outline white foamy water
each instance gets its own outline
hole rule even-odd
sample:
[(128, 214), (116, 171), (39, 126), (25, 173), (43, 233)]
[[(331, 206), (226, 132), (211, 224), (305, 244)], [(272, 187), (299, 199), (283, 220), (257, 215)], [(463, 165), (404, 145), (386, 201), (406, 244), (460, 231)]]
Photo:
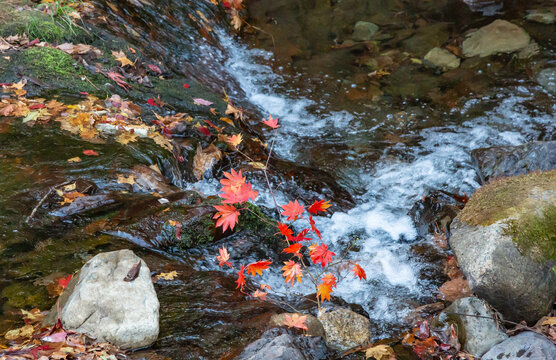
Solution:
[[(349, 258), (358, 261), (367, 273), (368, 281), (360, 282), (350, 272), (339, 283), (335, 294), (350, 302), (362, 305), (379, 327), (399, 323), (410, 308), (409, 302), (434, 297), (436, 289), (419, 275), (428, 265), (413, 258), (410, 251), (416, 241), (416, 232), (408, 213), (414, 202), (432, 190), (441, 189), (457, 193), (470, 193), (478, 186), (469, 153), (476, 148), (500, 145), (518, 145), (537, 138), (541, 127), (554, 130), (554, 117), (544, 114), (529, 114), (521, 104), (532, 96), (527, 88), (520, 87), (496, 100), (494, 109), (458, 124), (425, 129), (419, 133), (420, 141), (414, 146), (399, 144), (390, 147), (406, 156), (390, 156), (387, 150), (371, 172), (351, 168), (362, 180), (366, 192), (357, 198), (358, 205), (347, 212), (338, 212), (328, 217), (317, 217), (317, 225), (323, 234), (323, 240), (339, 255), (351, 239), (358, 238), (357, 251), (350, 254)], [(258, 107), (262, 113), (280, 117), (281, 125), (277, 151), (282, 157), (292, 160), (297, 159), (294, 144), (301, 140), (326, 142), (325, 134), (343, 135), (356, 116), (344, 111), (313, 114), (314, 101), (299, 96), (287, 95), (277, 89), (277, 83), (283, 87), (284, 79), (266, 65), (273, 55), (266, 51), (249, 49), (224, 36), (222, 42), (226, 51), (226, 68), (239, 84), (250, 102)], [(291, 285), (285, 283), (277, 265), (272, 271), (266, 272), (262, 281), (283, 292), (292, 291)], [(258, 203), (274, 208), (270, 195), (262, 184), (255, 184), (260, 193)], [(305, 294), (315, 291), (306, 278), (304, 284), (296, 284), (292, 290)], [(209, 193), (216, 193), (219, 184), (214, 182), (193, 184)], [(462, 111), (462, 118), (477, 106), (481, 100), (470, 100)], [(280, 204), (285, 204), (289, 197), (278, 190), (277, 195)], [(343, 168), (347, 164), (337, 163), (338, 169)], [(326, 102), (318, 106), (326, 108)]]

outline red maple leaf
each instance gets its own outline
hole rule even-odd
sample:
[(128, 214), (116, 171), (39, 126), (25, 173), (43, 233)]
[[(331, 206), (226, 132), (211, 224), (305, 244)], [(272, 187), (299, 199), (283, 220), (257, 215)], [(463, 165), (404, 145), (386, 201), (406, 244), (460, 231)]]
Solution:
[(230, 173), (223, 172), (226, 179), (221, 179), (220, 182), (223, 186), (221, 190), (223, 192), (230, 192), (230, 191), (234, 192), (240, 189), (241, 185), (245, 183), (246, 178), (242, 176), (241, 169), (238, 173), (232, 168)]
[(324, 274), (322, 278), (322, 283), (328, 285), (332, 288), (336, 287), (337, 283), (336, 284), (337, 280), (336, 278), (333, 274), (327, 273), (329, 274)]
[(324, 212), (331, 206), (329, 202), (330, 201), (321, 200), (320, 201), (316, 201), (308, 208), (308, 212), (316, 215), (320, 210), (320, 212)]
[(366, 274), (364, 270), (360, 265), (356, 264), (355, 264), (352, 270), (357, 278), (358, 276), (360, 280), (366, 280)]
[(67, 277), (59, 279), (58, 281), (61, 288), (62, 287), (63, 289), (67, 288), (68, 285), (72, 278), (72, 275), (68, 275)]
[(253, 277), (257, 274), (261, 275), (262, 277), (262, 271), (268, 269), (269, 266), (272, 262), (268, 260), (264, 260), (249, 264), (248, 263), (247, 270), (249, 275), (250, 273)]
[(151, 98), (150, 97), (147, 101), (147, 105), (148, 104), (152, 106), (159, 107), (159, 106), (155, 100)]
[(303, 229), (298, 235), (294, 237), (293, 236), (289, 236), (286, 238), (290, 241), (295, 242), (305, 241), (309, 241), (312, 239), (310, 238), (306, 238), (305, 236), (308, 232), (310, 230), (306, 229)]
[(245, 284), (245, 277), (244, 273), (245, 267), (244, 265), (241, 265), (241, 267), (239, 271), (237, 272), (238, 276), (238, 278), (235, 282), (237, 283), (236, 289), (240, 287), (240, 291), (243, 291), (243, 287)]
[(227, 250), (225, 246), (223, 246), (223, 247), (219, 249), (219, 255), (217, 256), (217, 260), (219, 260), (219, 266), (221, 267), (225, 265), (232, 267), (232, 264), (228, 261), (230, 257), (230, 255)]
[(223, 226), (222, 231), (225, 232), (228, 227), (232, 230), (238, 221), (238, 217), (241, 213), (232, 205), (214, 205), (215, 209), (219, 211), (214, 215), (213, 219), (218, 219), (215, 226)]
[(285, 224), (281, 222), (278, 223), (278, 227), (279, 229), (281, 234), (287, 237), (287, 238), (293, 235), (293, 231)]
[(288, 261), (283, 263), (286, 265), (282, 267), (283, 272), (282, 276), (285, 277), (285, 283), (290, 282), (293, 287), (294, 284), (294, 280), (296, 280), (300, 283), (301, 283), (301, 279), (303, 275), (302, 272), (301, 265), (291, 260)]
[(318, 236), (318, 238), (322, 240), (320, 231), (318, 229), (316, 226), (315, 222), (312, 217), (313, 216), (309, 215), (309, 222), (311, 226), (312, 231)]
[(202, 126), (197, 129), (202, 133), (202, 134), (207, 136), (211, 136), (211, 132), (210, 131), (207, 127)]
[(258, 194), (258, 191), (252, 189), (251, 183), (245, 184), (244, 182), (237, 191), (231, 191), (225, 192), (219, 195), (224, 199), (223, 203), (227, 204), (242, 203), (247, 201), (250, 199), (255, 200)]
[(121, 74), (114, 72), (108, 72), (106, 76), (110, 79), (114, 81), (119, 86), (123, 88), (128, 92), (128, 88), (131, 89), (131, 87), (127, 82), (126, 84), (125, 79)]
[(287, 205), (283, 205), (281, 206), (283, 210), (282, 215), (287, 216), (287, 220), (296, 220), (300, 217), (304, 210), (303, 206), (299, 204), (297, 200), (296, 199), (294, 203), (290, 201)]
[(264, 300), (268, 300), (266, 298), (267, 293), (259, 290), (258, 289), (251, 295), (255, 298), (258, 298), (264, 301)]
[(188, 83), (184, 83), (183, 86), (184, 89), (186, 89), (190, 88), (190, 85)]
[(278, 125), (278, 118), (274, 118), (274, 120), (270, 114), (268, 120), (263, 119), (262, 122), (266, 125), (274, 129), (276, 129), (280, 127), (280, 125)]
[(283, 325), (287, 325), (290, 329), (292, 327), (308, 331), (307, 325), (306, 324), (307, 316), (294, 313), (295, 314), (289, 315), (285, 315), (285, 319), (283, 323)]
[(298, 254), (300, 250), (300, 249), (304, 246), (299, 243), (295, 243), (285, 248), (282, 252), (286, 253), (297, 254)]
[(152, 64), (148, 64), (147, 67), (152, 71), (159, 74), (159, 75), (162, 74), (162, 73), (161, 69), (157, 66)]
[(83, 154), (89, 156), (99, 156), (99, 153), (95, 152), (97, 151), (91, 150), (83, 150)]
[(323, 244), (318, 246), (314, 245), (310, 247), (310, 251), (309, 254), (314, 264), (321, 263), (322, 267), (325, 267), (328, 263), (332, 262), (332, 256), (335, 256), (336, 254), (328, 250), (328, 246), (325, 244)]

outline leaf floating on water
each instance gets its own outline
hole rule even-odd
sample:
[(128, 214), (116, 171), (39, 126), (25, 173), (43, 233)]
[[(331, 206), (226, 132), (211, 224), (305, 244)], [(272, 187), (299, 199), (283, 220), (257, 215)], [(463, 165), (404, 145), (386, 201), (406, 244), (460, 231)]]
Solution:
[(170, 281), (175, 279), (178, 275), (179, 274), (175, 271), (173, 271), (166, 273), (162, 273), (155, 276), (155, 279), (156, 281), (161, 280), (161, 279)]
[(122, 174), (119, 174), (117, 180), (118, 183), (121, 184), (128, 184), (133, 186), (135, 184), (136, 176), (132, 174), (128, 176), (127, 177)]
[(74, 157), (69, 159), (66, 161), (70, 163), (80, 162), (83, 160), (79, 157)]
[(127, 282), (130, 282), (134, 280), (138, 277), (141, 267), (141, 260), (139, 260), (139, 262), (133, 265), (126, 276), (123, 280)]

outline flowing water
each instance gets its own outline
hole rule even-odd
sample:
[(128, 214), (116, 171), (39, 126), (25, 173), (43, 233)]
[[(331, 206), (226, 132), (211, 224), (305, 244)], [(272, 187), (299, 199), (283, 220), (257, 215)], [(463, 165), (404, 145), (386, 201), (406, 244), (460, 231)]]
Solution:
[[(287, 1), (248, 3), (255, 23), (276, 35), (276, 48), (264, 33), (256, 32), (238, 38), (231, 30), (215, 23), (209, 39), (198, 34), (193, 27), (172, 28), (196, 9), (213, 16), (209, 4), (163, 2), (137, 10), (137, 14), (119, 21), (135, 28), (142, 37), (154, 37), (152, 48), (185, 72), (219, 91), (223, 86), (234, 101), (255, 115), (279, 117), (281, 125), (274, 150), (279, 157), (302, 166), (325, 171), (354, 198), (354, 206), (336, 206), (334, 214), (315, 219), (324, 239), (338, 255), (350, 241), (358, 240), (348, 258), (357, 260), (367, 273), (367, 282), (356, 281), (351, 274), (342, 279), (334, 294), (350, 303), (361, 305), (370, 317), (376, 338), (391, 336), (404, 327), (403, 318), (414, 307), (436, 300), (442, 254), (429, 239), (418, 236), (408, 212), (416, 201), (435, 189), (471, 194), (479, 185), (469, 153), (474, 149), (500, 145), (516, 145), (535, 140), (553, 140), (556, 133), (554, 97), (537, 84), (530, 72), (556, 64), (554, 26), (529, 25), (527, 29), (540, 45), (541, 54), (529, 62), (500, 57), (457, 70), (453, 78), (409, 65), (407, 56), (389, 77), (368, 80), (368, 69), (355, 64), (371, 50), (358, 48), (332, 49), (328, 43), (341, 33), (342, 23), (321, 25), (329, 34), (297, 34), (321, 14), (321, 2), (301, 2), (301, 10)], [(211, 358), (212, 354), (231, 356), (259, 334), (264, 325), (243, 333), (238, 326), (243, 315), (257, 316), (261, 325), (271, 307), (259, 308), (236, 294), (232, 278), (213, 261), (216, 248), (171, 256), (147, 251), (111, 235), (81, 237), (78, 232), (56, 240), (57, 232), (26, 230), (19, 214), (29, 212), (45, 189), (58, 183), (66, 172), (64, 165), (68, 144), (53, 133), (42, 146), (61, 146), (58, 152), (43, 153), (38, 149), (35, 130), (22, 130), (25, 141), (16, 142), (21, 133), (3, 134), (2, 147), (7, 150), (2, 169), (19, 175), (13, 177), (2, 174), (2, 183), (7, 195), (2, 212), (2, 295), (7, 299), (17, 286), (31, 287), (52, 272), (72, 272), (89, 256), (97, 252), (131, 246), (161, 269), (168, 265), (190, 275), (188, 280), (157, 289), (163, 305), (161, 335), (156, 347), (176, 357), (186, 351), (194, 358)], [(374, 1), (373, 6), (396, 25), (380, 25), (399, 40), (387, 42), (386, 49), (398, 51), (392, 59), (416, 46), (403, 39), (437, 24), (448, 24), (452, 37), (492, 21), (491, 15), (471, 11), (462, 2), (455, 12), (442, 0), (442, 11), (429, 2), (392, 2)], [(292, 188), (303, 188), (303, 177), (275, 184), (278, 202), (283, 204), (296, 195)], [(278, 263), (261, 280), (280, 292), (293, 291), (281, 278)], [(43, 289), (31, 300), (3, 304), (6, 317), (13, 308), (52, 303)], [(79, 174), (103, 183), (102, 164), (89, 159)], [(493, 15), (519, 19), (524, 10), (524, 4), (509, 2)], [(120, 167), (144, 156), (115, 149), (110, 167)], [(217, 178), (183, 185), (210, 195), (219, 192)], [(257, 203), (273, 208), (272, 199), (263, 182), (253, 177), (254, 186), (261, 192)], [(309, 295), (313, 291), (307, 284), (295, 284), (293, 293)], [(417, 17), (427, 18), (427, 24), (405, 33)], [(162, 18), (150, 36), (148, 18)], [(37, 266), (31, 258), (41, 251), (46, 258)], [(138, 46), (148, 47), (152, 43), (136, 40)], [(271, 9), (261, 16), (260, 7)], [(225, 243), (233, 254), (233, 242)], [(168, 13), (173, 6), (183, 10)], [(357, 15), (355, 9), (344, 21)], [(69, 144), (79, 150), (81, 143)]]

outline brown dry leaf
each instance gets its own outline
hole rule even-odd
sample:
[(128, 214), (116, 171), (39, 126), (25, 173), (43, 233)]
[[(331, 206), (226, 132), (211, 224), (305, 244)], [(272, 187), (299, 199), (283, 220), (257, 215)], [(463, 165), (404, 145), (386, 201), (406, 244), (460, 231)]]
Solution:
[(464, 276), (463, 272), (459, 269), (457, 261), (457, 258), (454, 256), (452, 256), (447, 259), (444, 269), (444, 273), (451, 279), (454, 279), (459, 278)]
[(125, 183), (133, 186), (135, 184), (136, 176), (132, 174), (127, 177), (122, 174), (119, 174), (117, 180), (118, 183), (123, 184)]
[(114, 56), (116, 60), (120, 62), (122, 67), (129, 65), (134, 67), (135, 66), (134, 63), (129, 60), (123, 51), (117, 51), (119, 52), (113, 51), (112, 50), (112, 55)]
[(42, 322), (42, 321), (45, 316), (38, 308), (35, 308), (28, 311), (21, 309), (21, 313), (22, 313), (24, 319), (31, 323), (33, 323)]
[(72, 163), (76, 162), (80, 162), (83, 160), (79, 157), (74, 157), (69, 159), (66, 161)]
[(172, 271), (167, 273), (162, 273), (155, 276), (155, 280), (157, 281), (161, 279), (168, 280), (174, 280), (178, 275), (178, 273), (176, 271)]
[(123, 132), (116, 137), (116, 141), (120, 143), (125, 145), (129, 143), (130, 142), (136, 142), (138, 138), (138, 135), (134, 133), (125, 131), (126, 132)]
[(157, 164), (152, 164), (154, 165), (150, 165), (149, 168), (155, 171), (159, 174), (162, 175), (161, 171)]
[(193, 161), (193, 172), (195, 177), (199, 180), (203, 177), (204, 173), (211, 169), (218, 161), (222, 159), (222, 152), (214, 144), (210, 144), (207, 148), (203, 149), (199, 144), (198, 146)]
[(15, 340), (19, 338), (30, 338), (33, 334), (34, 330), (34, 326), (30, 325), (26, 325), (22, 327), (17, 329), (11, 330), (6, 333), (4, 337), (8, 340)]
[(446, 282), (439, 288), (439, 292), (438, 297), (443, 300), (453, 302), (458, 299), (470, 296), (473, 294), (469, 287), (468, 281), (463, 278), (464, 277), (459, 277)]
[(395, 353), (391, 347), (387, 345), (378, 345), (370, 348), (366, 350), (365, 354), (365, 358), (368, 359), (373, 358), (376, 360), (396, 360), (396, 356)]
[(240, 121), (243, 117), (243, 112), (239, 109), (235, 107), (234, 107), (229, 101), (226, 109), (225, 112), (226, 115), (233, 114), (235, 119), (237, 120), (240, 119)]
[(266, 167), (264, 163), (258, 162), (249, 162), (247, 163), (253, 167), (253, 168), (261, 170), (266, 170)]

